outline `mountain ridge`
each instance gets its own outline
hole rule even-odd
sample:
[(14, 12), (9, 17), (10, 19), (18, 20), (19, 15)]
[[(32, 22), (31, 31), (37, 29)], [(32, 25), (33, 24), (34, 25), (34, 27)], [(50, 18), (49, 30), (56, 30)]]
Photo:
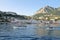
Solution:
[(46, 6), (40, 9), (36, 12), (37, 14), (42, 13), (48, 13), (50, 11), (54, 11), (55, 9), (55, 8), (48, 6)]
[(33, 18), (38, 18), (43, 16), (43, 17), (47, 16), (51, 16), (52, 14), (52, 18), (54, 16), (60, 16), (60, 7), (56, 8), (48, 6), (46, 6), (42, 8), (37, 11), (36, 12), (33, 16)]

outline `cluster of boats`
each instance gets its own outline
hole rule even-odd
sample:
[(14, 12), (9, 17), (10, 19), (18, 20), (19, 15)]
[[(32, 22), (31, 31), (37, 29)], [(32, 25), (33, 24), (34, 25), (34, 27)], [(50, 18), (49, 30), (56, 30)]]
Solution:
[[(42, 25), (51, 25), (48, 27), (48, 29), (52, 29), (54, 25), (57, 26), (55, 25), (56, 23), (52, 21), (42, 21), (42, 20), (17, 20), (17, 21), (11, 21), (11, 22), (2, 22), (2, 23), (0, 23), (1, 24), (4, 23), (8, 25), (8, 23), (10, 23), (10, 25), (12, 25), (14, 29), (14, 27), (27, 27), (27, 24), (42, 24)], [(53, 25), (53, 24), (55, 24)]]

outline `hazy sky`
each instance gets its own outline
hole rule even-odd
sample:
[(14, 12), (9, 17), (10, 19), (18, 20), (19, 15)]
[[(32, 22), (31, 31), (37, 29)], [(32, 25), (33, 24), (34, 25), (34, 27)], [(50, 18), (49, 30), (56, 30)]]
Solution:
[(0, 0), (0, 10), (3, 11), (10, 11), (15, 12), (21, 15), (32, 15), (38, 10), (42, 7), (43, 7), (47, 5), (54, 7), (60, 7), (60, 0)]

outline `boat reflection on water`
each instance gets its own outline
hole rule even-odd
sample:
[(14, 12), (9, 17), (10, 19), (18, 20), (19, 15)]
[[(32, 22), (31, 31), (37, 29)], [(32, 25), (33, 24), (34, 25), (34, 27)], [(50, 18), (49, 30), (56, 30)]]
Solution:
[(41, 26), (39, 23), (39, 27), (36, 31), (37, 35), (39, 36), (44, 40), (60, 40), (60, 29), (59, 31), (60, 27), (60, 26), (54, 26), (50, 23), (45, 24), (47, 23), (43, 24), (45, 23), (41, 24)]

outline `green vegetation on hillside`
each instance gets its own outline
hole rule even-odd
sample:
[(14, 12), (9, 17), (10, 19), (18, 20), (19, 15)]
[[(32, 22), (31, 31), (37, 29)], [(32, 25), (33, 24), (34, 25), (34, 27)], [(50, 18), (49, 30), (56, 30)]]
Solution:
[(17, 13), (13, 12), (4, 12), (0, 11), (0, 23), (2, 20), (2, 22), (6, 21), (4, 22), (9, 22), (11, 18), (22, 20), (24, 20), (28, 19), (28, 16), (22, 15), (18, 15)]
[(60, 8), (55, 8), (48, 6), (43, 8), (42, 8), (35, 13), (37, 14), (33, 15), (34, 20), (35, 19), (44, 19), (45, 17), (45, 19), (49, 17), (51, 19), (55, 19), (55, 17), (59, 18), (60, 20)]

